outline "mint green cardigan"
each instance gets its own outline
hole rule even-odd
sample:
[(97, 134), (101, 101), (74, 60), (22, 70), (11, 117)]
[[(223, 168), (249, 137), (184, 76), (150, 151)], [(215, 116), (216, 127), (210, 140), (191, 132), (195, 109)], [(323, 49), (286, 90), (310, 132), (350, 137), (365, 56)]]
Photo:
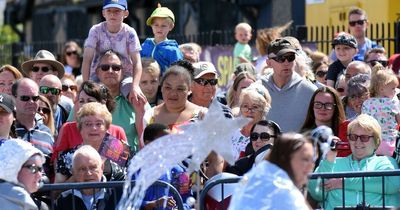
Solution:
[[(379, 156), (373, 155), (369, 157), (365, 158), (360, 161), (353, 160), (352, 155), (342, 158), (337, 158), (333, 163), (326, 160), (321, 161), (319, 167), (314, 171), (320, 173), (325, 172), (329, 173), (336, 172), (375, 171), (390, 170), (394, 170), (399, 168), (397, 163), (393, 158), (385, 156)], [(371, 206), (382, 206), (382, 177), (365, 177), (365, 202)], [(362, 185), (362, 178), (345, 178), (345, 206), (355, 206), (363, 202)], [(385, 206), (400, 206), (400, 177), (396, 176), (389, 177), (385, 177)], [(325, 191), (325, 209), (328, 210), (334, 209), (334, 207), (342, 207), (342, 188), (329, 191)], [(321, 185), (323, 180), (316, 180), (310, 180), (308, 187), (309, 193), (317, 202), (323, 202)]]

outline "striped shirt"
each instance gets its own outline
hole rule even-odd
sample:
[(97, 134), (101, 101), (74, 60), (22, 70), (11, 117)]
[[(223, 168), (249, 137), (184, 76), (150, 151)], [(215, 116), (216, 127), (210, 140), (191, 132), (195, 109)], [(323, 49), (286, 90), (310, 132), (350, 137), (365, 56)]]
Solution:
[(54, 139), (49, 128), (45, 125), (35, 120), (36, 125), (31, 129), (30, 130), (26, 129), (23, 125), (17, 122), (16, 129), (17, 136), (22, 139), (29, 142), (34, 146), (41, 151), (46, 155), (52, 154), (53, 150)]

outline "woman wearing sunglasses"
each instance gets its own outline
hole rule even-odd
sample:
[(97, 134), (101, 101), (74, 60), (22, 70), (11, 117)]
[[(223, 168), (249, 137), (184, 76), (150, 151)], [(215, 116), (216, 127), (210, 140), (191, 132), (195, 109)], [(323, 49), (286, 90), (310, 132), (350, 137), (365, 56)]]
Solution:
[(52, 135), (56, 134), (55, 133), (55, 126), (54, 121), (53, 112), (51, 108), (51, 104), (50, 102), (45, 96), (39, 95), (39, 97), (38, 104), (39, 104), (37, 112), (41, 117), (42, 115), (43, 122), (50, 130)]
[(66, 75), (61, 79), (62, 86), (61, 93), (64, 96), (69, 98), (73, 101), (75, 100), (78, 90), (78, 86), (76, 82), (75, 81), (72, 76)]
[(268, 120), (261, 120), (252, 126), (250, 133), (250, 138), (251, 146), (254, 151), (253, 153), (242, 158), (235, 162), (234, 166), (228, 166), (224, 171), (231, 173), (241, 176), (248, 172), (252, 168), (255, 163), (259, 162), (259, 160), (263, 159), (270, 150), (273, 145), (275, 140), (281, 133), (279, 126), (275, 122)]
[(43, 166), (45, 159), (43, 153), (37, 149), (28, 142), (17, 139), (13, 139), (7, 141), (0, 146), (0, 199), (1, 209), (26, 210), (33, 210), (38, 209), (30, 194), (35, 192), (39, 189)]
[(62, 58), (62, 62), (64, 65), (65, 69), (65, 73), (66, 75), (70, 75), (74, 77), (76, 77), (81, 74), (80, 67), (81, 69), (82, 57), (82, 49), (76, 42), (72, 41), (69, 41), (65, 43), (64, 48), (64, 53)]
[[(361, 114), (351, 122), (348, 126), (347, 136), (352, 154), (346, 157), (340, 158), (336, 158), (337, 152), (333, 150), (329, 151), (326, 158), (321, 161), (315, 172), (329, 172), (327, 173), (338, 172), (367, 171), (393, 170), (398, 169), (398, 165), (393, 158), (385, 156), (376, 156), (375, 152), (381, 142), (381, 128), (376, 120), (372, 117), (365, 114)], [(363, 189), (362, 178), (347, 178), (344, 186), (341, 179), (329, 179), (324, 181), (324, 186), (321, 186), (321, 180), (311, 180), (309, 186), (309, 192), (314, 199), (321, 202), (325, 201), (324, 209), (331, 210), (338, 206), (341, 207), (343, 203), (342, 190), (344, 190), (345, 198), (345, 205), (354, 207), (363, 202)], [(375, 206), (383, 206), (382, 184), (383, 186), (382, 177), (365, 177), (364, 181), (365, 197), (366, 205)], [(400, 180), (398, 176), (386, 176), (384, 180), (384, 186), (385, 206), (394, 206), (398, 207), (400, 204), (399, 196)], [(322, 197), (322, 187), (325, 187), (325, 198)]]

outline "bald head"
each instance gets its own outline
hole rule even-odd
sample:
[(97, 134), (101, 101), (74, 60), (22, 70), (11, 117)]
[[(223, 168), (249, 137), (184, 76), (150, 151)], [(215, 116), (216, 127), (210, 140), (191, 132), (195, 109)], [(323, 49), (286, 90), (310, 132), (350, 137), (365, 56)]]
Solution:
[[(72, 173), (74, 176), (76, 182), (100, 182), (103, 175), (103, 163), (101, 157), (97, 151), (92, 147), (88, 145), (85, 145), (76, 150), (72, 158)], [(89, 193), (93, 192), (91, 189), (87, 192)]]
[(346, 83), (353, 77), (356, 75), (360, 74), (364, 74), (371, 75), (371, 69), (369, 65), (364, 62), (360, 61), (351, 61), (353, 62), (349, 63), (346, 69), (345, 78)]
[(53, 105), (53, 112), (55, 109), (60, 100), (61, 94), (62, 84), (60, 80), (57, 76), (53, 75), (45, 75), (40, 81), (39, 86), (40, 94), (44, 96), (49, 99), (49, 100)]

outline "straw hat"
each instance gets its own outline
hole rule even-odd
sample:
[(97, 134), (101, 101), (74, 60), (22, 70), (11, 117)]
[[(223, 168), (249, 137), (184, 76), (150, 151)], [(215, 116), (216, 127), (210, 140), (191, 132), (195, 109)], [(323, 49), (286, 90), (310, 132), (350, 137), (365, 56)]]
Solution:
[(34, 58), (34, 59), (22, 63), (21, 68), (22, 66), (22, 71), (28, 76), (32, 68), (35, 63), (44, 63), (54, 67), (52, 68), (58, 72), (57, 76), (61, 79), (64, 75), (65, 72), (63, 64), (56, 60), (55, 56), (50, 52), (46, 50), (42, 50), (38, 51)]

